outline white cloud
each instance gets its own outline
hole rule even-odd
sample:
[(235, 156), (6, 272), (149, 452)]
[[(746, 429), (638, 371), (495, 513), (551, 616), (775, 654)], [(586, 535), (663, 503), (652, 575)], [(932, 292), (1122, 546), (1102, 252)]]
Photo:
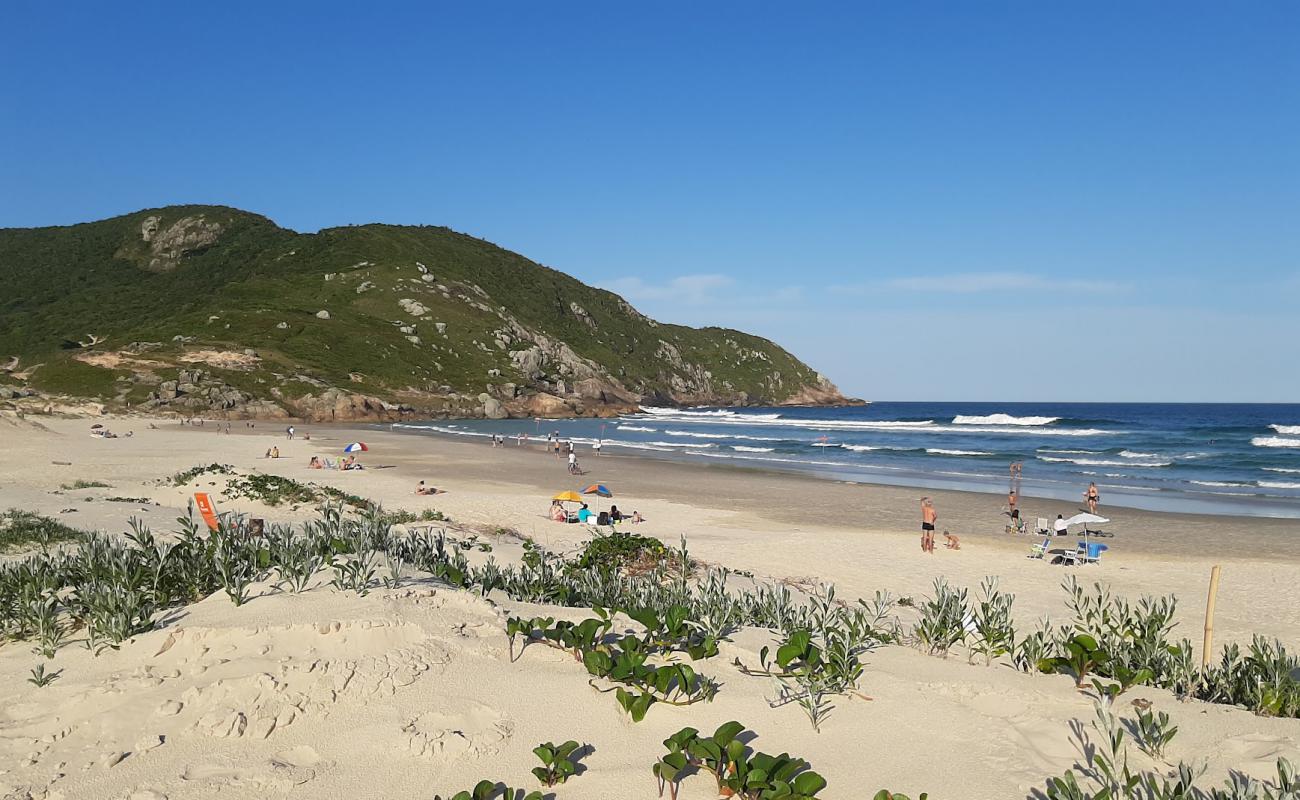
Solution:
[(1088, 279), (1060, 279), (1027, 273), (1009, 272), (987, 272), (893, 278), (874, 284), (834, 287), (838, 290), (859, 294), (893, 291), (968, 294), (995, 292), (1030, 291), (1105, 293), (1121, 292), (1127, 289), (1126, 285), (1111, 281)]
[(719, 292), (734, 285), (734, 279), (721, 274), (694, 274), (673, 278), (664, 283), (652, 284), (638, 277), (619, 278), (603, 284), (604, 288), (621, 295), (633, 303), (642, 302), (667, 301), (692, 305), (702, 305), (715, 301)]

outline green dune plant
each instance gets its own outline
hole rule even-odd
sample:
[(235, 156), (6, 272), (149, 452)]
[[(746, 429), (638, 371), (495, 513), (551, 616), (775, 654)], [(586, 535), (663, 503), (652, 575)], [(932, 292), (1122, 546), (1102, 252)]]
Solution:
[(692, 767), (713, 776), (720, 794), (728, 794), (742, 800), (815, 800), (827, 784), (824, 778), (809, 769), (807, 761), (784, 753), (773, 755), (752, 750), (741, 737), (747, 729), (742, 723), (732, 721), (721, 725), (712, 736), (701, 736), (696, 728), (684, 728), (663, 741), (668, 752), (651, 766), (661, 797), (666, 788), (675, 800), (681, 781)]
[(535, 767), (530, 771), (543, 785), (550, 787), (564, 783), (577, 773), (577, 761), (582, 747), (576, 740), (570, 740), (558, 745), (551, 742), (541, 743), (532, 751), (542, 763), (540, 767)]
[[(1205, 769), (1181, 761), (1169, 772), (1135, 769), (1130, 764), (1128, 754), (1129, 740), (1125, 729), (1132, 731), (1139, 747), (1150, 754), (1153, 744), (1158, 746), (1156, 758), (1163, 758), (1163, 750), (1175, 737), (1178, 728), (1169, 726), (1167, 718), (1149, 717), (1144, 723), (1140, 711), (1138, 720), (1123, 720), (1113, 711), (1113, 698), (1103, 694), (1094, 703), (1094, 718), (1091, 728), (1099, 742), (1093, 742), (1084, 729), (1076, 731), (1084, 756), (1083, 763), (1060, 776), (1049, 779), (1043, 792), (1033, 795), (1046, 800), (1293, 800), (1300, 795), (1300, 777), (1286, 758), (1277, 759), (1275, 777), (1262, 781), (1233, 770), (1222, 787), (1204, 787), (1197, 784)], [(1154, 736), (1156, 741), (1144, 740), (1147, 735)]]
[[(448, 796), (445, 800), (543, 800), (544, 796), (542, 792), (511, 788), (504, 783), (488, 780), (481, 780), (472, 789), (464, 790)], [(444, 800), (442, 795), (434, 794), (434, 800)]]
[(932, 655), (946, 657), (956, 644), (965, 641), (967, 634), (966, 623), (969, 613), (968, 593), (966, 589), (954, 589), (941, 577), (934, 580), (933, 593), (920, 608), (921, 616), (913, 628), (913, 638), (922, 649)]

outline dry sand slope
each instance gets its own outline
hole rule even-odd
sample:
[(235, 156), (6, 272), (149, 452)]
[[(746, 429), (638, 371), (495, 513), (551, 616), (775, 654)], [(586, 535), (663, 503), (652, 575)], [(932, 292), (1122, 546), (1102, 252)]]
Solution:
[[(631, 723), (611, 697), (594, 691), (581, 664), (553, 649), (531, 645), (512, 663), (503, 622), (512, 615), (583, 619), (581, 610), (537, 607), (449, 588), (418, 576), (397, 589), (376, 588), (364, 597), (334, 589), (323, 572), (307, 592), (291, 595), (267, 583), (253, 585), (250, 601), (237, 608), (221, 593), (163, 615), (157, 629), (95, 656), (77, 641), (61, 648), (53, 663), (61, 678), (41, 689), (24, 680), (38, 659), (24, 642), (0, 645), (0, 798), (383, 798), (447, 796), (485, 777), (533, 789), (531, 749), (540, 742), (573, 739), (590, 745), (581, 774), (553, 791), (557, 800), (657, 797), (650, 766), (663, 751), (661, 740), (687, 724), (706, 731), (734, 718), (756, 733), (755, 747), (803, 756), (829, 781), (828, 800), (858, 800), (883, 787), (937, 798), (1022, 798), (1081, 759), (1071, 722), (1092, 720), (1092, 702), (1065, 676), (1023, 675), (1005, 666), (969, 666), (961, 655), (941, 660), (895, 645), (867, 653), (860, 697), (842, 698), (819, 734), (794, 706), (770, 707), (771, 682), (741, 674), (732, 661), (754, 664), (770, 633), (746, 629), (698, 668), (723, 684), (715, 702), (680, 708), (653, 706), (643, 723)], [(134, 509), (47, 494), (61, 479), (106, 476), (121, 494), (147, 494), (160, 502), (148, 515), (168, 520), (183, 500), (183, 490), (149, 485), (149, 479), (212, 460), (249, 468), (273, 438), (140, 430), (132, 440), (84, 443), (84, 422), (50, 422), (52, 431), (5, 429), (10, 456), (0, 474), (0, 508), (16, 505), (50, 513), (76, 502), (84, 510), (62, 518), (114, 527)], [(889, 581), (890, 564), (870, 566), (838, 530), (803, 531), (807, 555), (766, 552), (743, 557), (737, 543), (753, 536), (774, 544), (779, 523), (738, 519), (732, 512), (639, 499), (642, 510), (675, 521), (662, 535), (700, 519), (729, 519), (700, 549), (709, 560), (724, 561), (729, 554), (784, 575), (817, 573), (904, 591), (932, 577), (915, 573), (912, 535), (880, 533), (880, 560), (911, 558), (904, 587)], [(1149, 698), (1181, 728), (1167, 759), (1204, 759), (1215, 779), (1233, 768), (1265, 777), (1279, 755), (1300, 764), (1300, 720), (1261, 719), (1241, 709), (1175, 700), (1167, 691), (1136, 689), (1124, 695), (1120, 712), (1131, 717), (1130, 698)], [(415, 477), (450, 477), (452, 493), (435, 499), (454, 519), (536, 524), (536, 509), (521, 510), (526, 487), (473, 479), (475, 455), (448, 456), (355, 475), (307, 473), (300, 464), (319, 444), (285, 443), (277, 442), (291, 459), (270, 466), (299, 478), (350, 482), (348, 490), (418, 509), (408, 491)], [(1014, 585), (1020, 572), (1048, 567), (976, 546), (960, 571), (977, 575), (1001, 562)], [(1294, 585), (1259, 598), (1257, 613), (1273, 623), (1295, 612), (1288, 605)], [(1055, 576), (1019, 585), (1033, 605), (1061, 605)], [(714, 798), (712, 779), (694, 775), (682, 786), (682, 800)], [(491, 553), (499, 562), (519, 559), (519, 543), (502, 536)], [(556, 546), (567, 545), (573, 527), (540, 528)], [(309, 513), (250, 508), (275, 519)], [(1156, 765), (1133, 749), (1134, 766)], [(1156, 576), (1181, 580), (1172, 567)], [(51, 461), (74, 461), (73, 473)], [(817, 535), (834, 544), (818, 551)]]

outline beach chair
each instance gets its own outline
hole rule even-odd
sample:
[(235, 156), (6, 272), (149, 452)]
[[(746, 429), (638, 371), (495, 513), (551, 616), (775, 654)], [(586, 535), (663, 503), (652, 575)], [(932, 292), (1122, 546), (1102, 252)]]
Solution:
[(1104, 552), (1108, 550), (1108, 546), (1103, 543), (1079, 541), (1074, 560), (1078, 563), (1088, 564), (1091, 563), (1099, 563)]
[(1050, 536), (1052, 533), (1052, 529), (1050, 521), (1046, 518), (1040, 517), (1036, 519), (1036, 533), (1040, 535), (1045, 535)]
[(1046, 538), (1040, 543), (1032, 544), (1028, 558), (1035, 559), (1043, 559), (1047, 553), (1051, 542), (1050, 538)]

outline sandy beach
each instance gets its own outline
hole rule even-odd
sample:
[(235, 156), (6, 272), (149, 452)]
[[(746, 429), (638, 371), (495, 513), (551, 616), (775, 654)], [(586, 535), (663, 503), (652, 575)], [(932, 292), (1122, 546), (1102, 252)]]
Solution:
[[(540, 608), (422, 580), (362, 597), (338, 591), (323, 576), (308, 593), (290, 594), (261, 583), (238, 609), (221, 593), (165, 615), (156, 629), (96, 655), (73, 642), (53, 659), (60, 680), (40, 689), (24, 680), (38, 659), (22, 641), (0, 645), (0, 797), (115, 798), (447, 796), (485, 777), (527, 787), (536, 743), (572, 739), (591, 745), (582, 773), (554, 791), (557, 798), (656, 798), (651, 766), (665, 737), (687, 724), (708, 732), (730, 718), (745, 722), (765, 751), (798, 753), (829, 781), (828, 798), (859, 798), (881, 788), (939, 798), (1027, 797), (1082, 758), (1069, 724), (1093, 719), (1092, 700), (1065, 675), (1023, 674), (1005, 665), (968, 665), (963, 653), (940, 659), (899, 644), (869, 651), (858, 695), (840, 699), (818, 734), (794, 706), (770, 707), (771, 681), (743, 675), (731, 662), (753, 663), (773, 634), (745, 628), (702, 668), (723, 684), (713, 703), (657, 709), (633, 725), (567, 655), (534, 646), (513, 664), (507, 654), (506, 616), (540, 614), (582, 620), (581, 610)], [(519, 561), (522, 535), (551, 550), (572, 553), (590, 536), (586, 528), (547, 520), (548, 497), (596, 481), (609, 485), (619, 508), (646, 517), (636, 530), (675, 546), (685, 534), (693, 558), (796, 586), (834, 583), (841, 599), (871, 598), (878, 590), (922, 602), (937, 577), (973, 589), (988, 575), (1015, 596), (1014, 616), (1027, 628), (1044, 615), (1066, 622), (1064, 579), (1105, 583), (1117, 596), (1176, 595), (1178, 635), (1199, 644), (1210, 568), (1222, 566), (1215, 621), (1216, 644), (1261, 635), (1300, 645), (1300, 527), (1293, 521), (1170, 514), (1106, 508), (1109, 550), (1098, 565), (1070, 568), (1025, 558), (1035, 537), (1007, 535), (999, 497), (932, 490), (942, 529), (960, 536), (962, 548), (924, 555), (918, 544), (920, 490), (834, 482), (766, 472), (583, 453), (584, 477), (574, 478), (540, 446), (499, 446), (362, 427), (301, 426), (291, 442), (278, 424), (187, 427), (170, 420), (107, 419), (119, 439), (91, 438), (88, 419), (0, 419), (0, 507), (37, 512), (76, 527), (122, 533), (131, 517), (143, 518), (158, 534), (171, 530), (192, 492), (220, 489), (212, 475), (182, 488), (158, 482), (192, 466), (218, 463), (337, 487), (394, 509), (442, 511), (458, 535), (478, 534), (498, 562)], [(1180, 726), (1166, 759), (1206, 762), (1210, 778), (1235, 770), (1266, 777), (1279, 755), (1300, 763), (1300, 720), (1264, 718), (1231, 706), (1179, 701), (1166, 691), (1138, 686), (1122, 698), (1148, 698)], [(343, 444), (357, 439), (371, 446), (356, 473), (307, 469), (311, 455), (337, 457)], [(307, 520), (317, 512), (218, 498), (218, 508), (289, 523)], [(1080, 504), (1024, 499), (1025, 519), (1076, 514)], [(682, 800), (715, 797), (710, 780), (698, 775), (682, 783)], [(447, 492), (432, 498), (412, 493), (419, 479)], [(77, 480), (102, 480), (111, 488), (59, 489)], [(900, 625), (910, 626), (916, 611), (897, 606)], [(1134, 762), (1165, 768), (1134, 750)], [(149, 498), (147, 503), (108, 501), (109, 497)], [(262, 457), (274, 445), (281, 459)]]

